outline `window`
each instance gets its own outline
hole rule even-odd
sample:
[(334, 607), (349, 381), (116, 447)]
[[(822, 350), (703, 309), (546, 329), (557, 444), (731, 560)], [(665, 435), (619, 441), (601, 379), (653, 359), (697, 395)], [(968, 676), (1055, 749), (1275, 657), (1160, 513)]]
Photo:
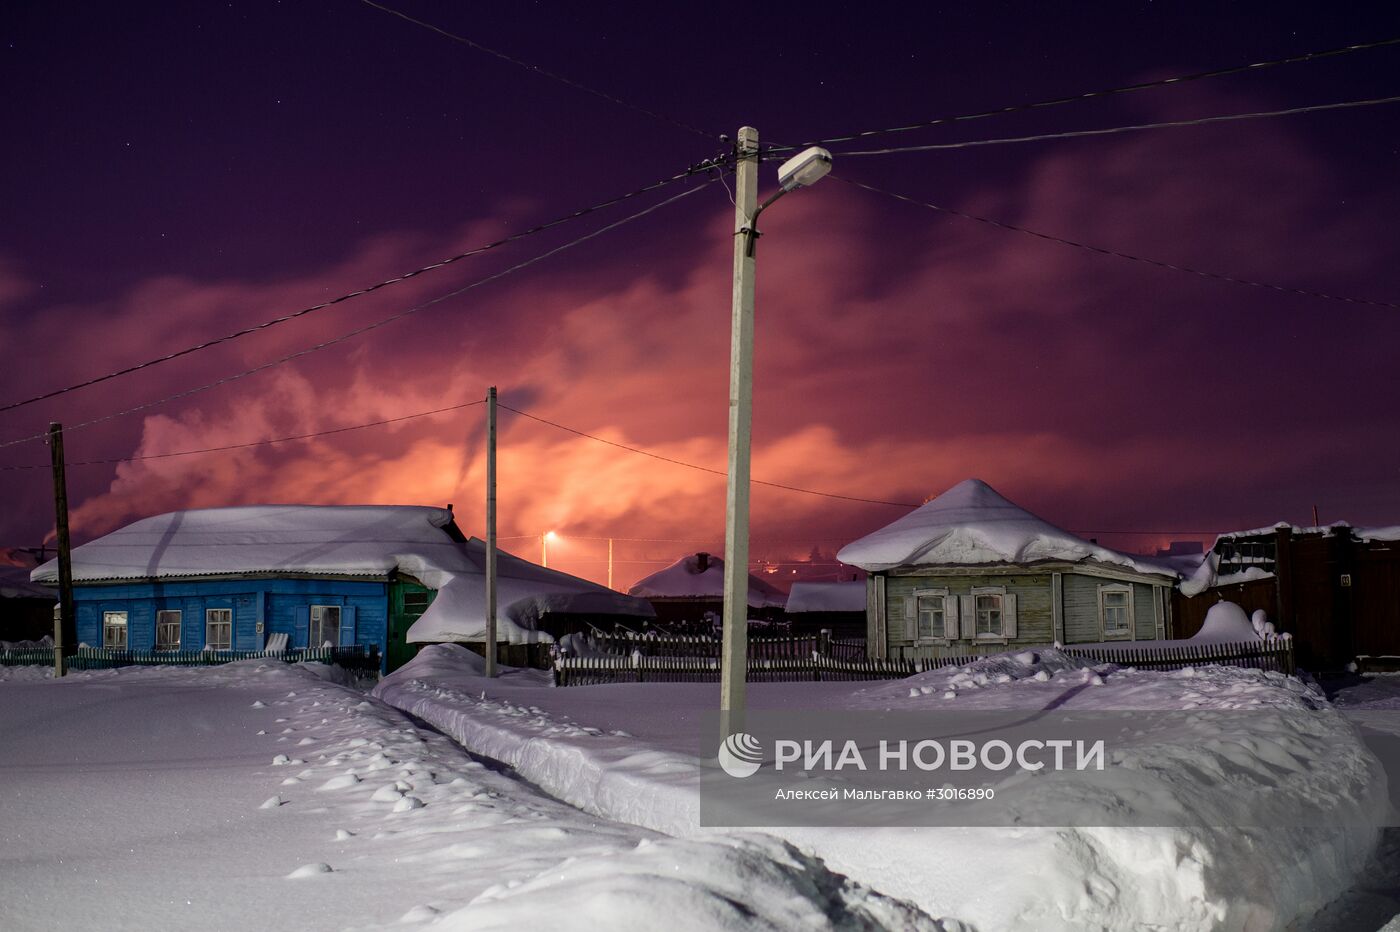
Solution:
[(332, 646), (338, 646), (340, 639), (341, 608), (337, 606), (313, 605), (310, 610), (310, 625), (308, 647), (320, 647), (328, 642)]
[(103, 613), (103, 648), (125, 650), (128, 645), (127, 631), (128, 615), (127, 611), (111, 611)]
[(1003, 637), (1003, 596), (999, 593), (974, 593), (975, 603), (976, 623), (975, 632), (977, 637)]
[(917, 634), (920, 639), (931, 638), (944, 638), (946, 634), (945, 597), (942, 593), (936, 594), (921, 594), (916, 595), (917, 627)]
[(1132, 637), (1133, 617), (1132, 587), (1124, 584), (1099, 586), (1099, 603), (1101, 626), (1104, 637)]
[(227, 608), (206, 609), (206, 649), (217, 650), (229, 650), (232, 646), (232, 608)]
[(176, 651), (180, 649), (181, 643), (182, 611), (176, 610), (161, 610), (156, 613), (156, 642), (155, 649), (161, 651)]

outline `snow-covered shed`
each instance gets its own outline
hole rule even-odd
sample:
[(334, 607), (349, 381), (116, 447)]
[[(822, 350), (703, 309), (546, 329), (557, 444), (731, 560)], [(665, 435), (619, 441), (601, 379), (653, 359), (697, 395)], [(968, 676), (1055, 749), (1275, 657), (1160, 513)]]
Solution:
[[(640, 580), (629, 589), (629, 595), (648, 600), (655, 610), (659, 621), (672, 625), (702, 625), (708, 613), (719, 620), (723, 613), (724, 560), (705, 552), (699, 552), (682, 558), (669, 566)], [(747, 597), (749, 619), (773, 620), (780, 617), (787, 600), (783, 592), (760, 578), (749, 573)]]
[(798, 581), (793, 584), (788, 594), (786, 612), (794, 633), (806, 634), (826, 629), (839, 638), (865, 638), (867, 633), (867, 604), (866, 583), (859, 581)]
[(873, 657), (912, 655), (939, 647), (964, 647), (977, 644), (1010, 645), (1162, 639), (1171, 636), (1171, 593), (1179, 574), (1169, 563), (1150, 557), (1124, 554), (1080, 538), (1053, 525), (1004, 498), (985, 482), (969, 478), (885, 527), (840, 549), (838, 560), (868, 570), (868, 649)]
[(1220, 534), (1202, 560), (1184, 576), (1173, 609), (1179, 635), (1188, 637), (1200, 628), (1206, 613), (1223, 598), (1239, 604), (1247, 611), (1263, 610), (1280, 631), (1293, 635), (1300, 664), (1310, 669), (1338, 668), (1354, 660), (1364, 666), (1386, 669), (1400, 667), (1400, 527), (1361, 528), (1342, 522), (1318, 526), (1303, 526), (1280, 522), (1269, 526)]
[[(462, 534), (448, 509), (422, 506), (263, 505), (179, 511), (142, 519), (76, 548), (72, 552), (78, 641), (119, 650), (263, 650), (274, 635), (283, 635), (291, 647), (330, 645), (379, 651), (387, 670), (395, 668), (416, 653), (415, 640), (467, 640), (484, 615), (484, 598), (475, 606), (472, 593), (481, 593), (485, 545)], [(550, 638), (538, 630), (541, 616), (549, 611), (647, 617), (647, 604), (502, 553), (499, 565), (501, 640), (509, 643)], [(57, 562), (52, 560), (32, 571), (33, 582), (57, 586)], [(410, 639), (409, 630), (426, 619), (429, 623)]]

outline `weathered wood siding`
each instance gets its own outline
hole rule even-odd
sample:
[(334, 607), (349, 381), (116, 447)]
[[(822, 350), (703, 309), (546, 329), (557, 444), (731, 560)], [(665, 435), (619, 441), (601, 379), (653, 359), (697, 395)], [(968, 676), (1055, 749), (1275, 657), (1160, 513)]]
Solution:
[(1114, 640), (1153, 640), (1159, 637), (1158, 619), (1162, 614), (1160, 588), (1149, 583), (1121, 581), (1078, 573), (1063, 573), (1062, 578), (1064, 629), (1064, 643), (1090, 643), (1104, 640), (1099, 609), (1099, 588), (1105, 585), (1131, 585), (1133, 590), (1133, 625), (1131, 638), (1114, 638)]
[[(950, 595), (969, 595), (974, 587), (1004, 587), (1007, 594), (1015, 594), (1017, 598), (1017, 636), (1007, 644), (1049, 644), (1053, 639), (1053, 624), (1051, 602), (1051, 573), (1045, 572), (1036, 574), (968, 576), (962, 575), (885, 576), (886, 636), (893, 656), (898, 656), (902, 647), (906, 653), (918, 645), (909, 637), (906, 619), (906, 599), (920, 589), (946, 589)], [(973, 643), (972, 639), (959, 639), (956, 643), (966, 644)], [(998, 643), (994, 640), (981, 643)]]

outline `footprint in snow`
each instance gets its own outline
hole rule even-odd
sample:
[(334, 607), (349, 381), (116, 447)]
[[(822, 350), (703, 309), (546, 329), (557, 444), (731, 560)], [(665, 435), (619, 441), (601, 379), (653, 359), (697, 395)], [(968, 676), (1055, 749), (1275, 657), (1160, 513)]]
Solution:
[(275, 809), (285, 804), (280, 795), (275, 795), (260, 805), (259, 809)]
[(299, 867), (287, 875), (287, 879), (299, 879), (312, 877), (333, 872), (332, 868), (326, 863), (310, 863)]
[(301, 779), (295, 776), (291, 776), (284, 779), (280, 784), (285, 786), (290, 785), (296, 785), (302, 783)]
[(289, 765), (291, 762), (290, 758), (284, 754), (278, 754), (273, 758), (272, 763), (275, 766)]
[(439, 910), (429, 905), (421, 904), (410, 909), (400, 918), (399, 922), (404, 924), (425, 922), (431, 920), (439, 915)]
[(344, 829), (337, 829), (335, 836), (336, 841), (346, 841), (355, 836), (355, 833)]
[(298, 743), (299, 746), (304, 746), (314, 744), (316, 739), (309, 737), (303, 737)]
[(251, 705), (252, 708), (256, 708), (259, 709), (267, 707), (261, 700), (255, 700)]

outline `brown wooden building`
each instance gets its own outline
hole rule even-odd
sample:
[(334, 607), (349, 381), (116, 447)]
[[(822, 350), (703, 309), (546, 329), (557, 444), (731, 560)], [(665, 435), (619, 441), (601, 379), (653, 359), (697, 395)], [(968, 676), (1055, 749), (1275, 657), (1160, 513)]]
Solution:
[(1207, 556), (1200, 576), (1183, 584), (1173, 596), (1174, 637), (1186, 638), (1198, 631), (1210, 606), (1223, 599), (1235, 602), (1248, 612), (1263, 609), (1279, 630), (1294, 635), (1300, 665), (1312, 669), (1337, 668), (1355, 660), (1364, 667), (1392, 668), (1400, 664), (1400, 528), (1356, 529), (1343, 523), (1319, 528), (1297, 528), (1281, 524), (1272, 528), (1222, 535)]

